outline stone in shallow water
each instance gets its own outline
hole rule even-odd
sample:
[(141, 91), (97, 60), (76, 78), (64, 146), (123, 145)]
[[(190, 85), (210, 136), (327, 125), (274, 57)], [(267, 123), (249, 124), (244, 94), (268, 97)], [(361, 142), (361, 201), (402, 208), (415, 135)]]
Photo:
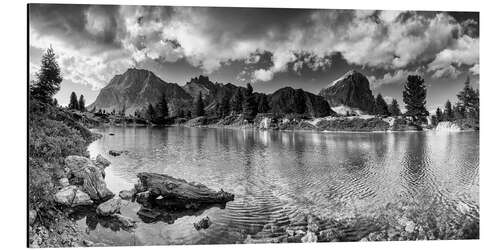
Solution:
[(119, 192), (119, 197), (126, 200), (132, 199), (132, 198), (134, 194), (134, 189), (132, 190), (123, 190)]
[(135, 227), (136, 225), (136, 221), (131, 218), (124, 216), (120, 214), (113, 214), (112, 216), (117, 219), (120, 223), (122, 225), (125, 227)]
[(96, 157), (95, 161), (96, 165), (100, 166), (100, 167), (104, 168), (108, 167), (111, 163), (110, 161), (105, 158), (100, 154), (99, 153)]
[(209, 218), (208, 216), (201, 219), (201, 220), (195, 223), (193, 223), (194, 226), (196, 230), (205, 229), (207, 229), (212, 223)]
[(97, 207), (96, 212), (98, 215), (105, 216), (109, 216), (113, 214), (118, 213), (120, 212), (121, 204), (121, 198), (117, 197), (114, 198), (109, 200), (103, 203), (102, 203)]

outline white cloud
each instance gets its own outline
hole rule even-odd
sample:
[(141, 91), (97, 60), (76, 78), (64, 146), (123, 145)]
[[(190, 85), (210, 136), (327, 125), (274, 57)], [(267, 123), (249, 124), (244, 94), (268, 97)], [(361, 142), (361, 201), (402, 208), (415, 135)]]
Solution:
[(253, 82), (258, 81), (267, 81), (272, 80), (274, 73), (273, 71), (269, 70), (261, 69), (259, 69), (253, 72), (252, 80)]
[(474, 65), (479, 63), (479, 38), (472, 38), (467, 35), (464, 35), (458, 39), (449, 47), (441, 51), (437, 54), (435, 58), (429, 65), (429, 70), (438, 70), (448, 68), (453, 64), (455, 64), (459, 66), (463, 64), (468, 65)]
[(408, 75), (423, 75), (422, 68), (419, 68), (415, 70), (403, 70), (401, 69), (393, 72), (389, 72), (383, 75), (382, 77), (378, 78), (374, 76), (369, 76), (367, 77), (370, 83), (372, 89), (375, 89), (383, 85), (389, 84), (393, 84), (397, 83), (402, 84), (407, 80)]
[(461, 72), (455, 67), (453, 65), (449, 65), (443, 68), (436, 69), (432, 76), (434, 78), (447, 78), (456, 79)]
[(470, 68), (469, 67), (469, 71), (473, 73), (474, 75), (478, 75), (480, 74), (480, 70), (479, 63), (475, 64), (473, 64), (475, 65)]

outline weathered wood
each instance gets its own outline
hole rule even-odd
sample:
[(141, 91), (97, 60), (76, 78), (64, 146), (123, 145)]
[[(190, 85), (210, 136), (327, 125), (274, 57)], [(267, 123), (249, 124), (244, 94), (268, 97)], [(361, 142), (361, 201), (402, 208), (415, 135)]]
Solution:
[(210, 204), (225, 203), (234, 200), (234, 194), (229, 193), (222, 190), (218, 191), (213, 190), (204, 185), (196, 183), (188, 182), (182, 179), (178, 179), (165, 174), (149, 173), (143, 172), (138, 174), (139, 182), (135, 189), (139, 192), (144, 192), (149, 191), (149, 200), (160, 206), (172, 206), (181, 207), (200, 206)]

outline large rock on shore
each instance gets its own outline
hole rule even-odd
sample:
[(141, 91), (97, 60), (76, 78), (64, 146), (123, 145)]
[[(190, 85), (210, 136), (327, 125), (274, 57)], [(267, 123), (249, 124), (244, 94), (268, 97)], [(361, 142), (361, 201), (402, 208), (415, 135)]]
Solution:
[(105, 216), (110, 216), (116, 213), (119, 213), (121, 208), (121, 198), (117, 197), (114, 198), (102, 203), (97, 207), (96, 212), (98, 215)]
[(54, 198), (57, 203), (72, 207), (78, 206), (91, 205), (93, 204), (93, 201), (92, 201), (90, 196), (77, 188), (77, 187), (72, 185), (63, 188), (56, 193), (54, 197)]
[(103, 169), (95, 166), (91, 160), (85, 157), (81, 156), (68, 156), (65, 160), (65, 164), (69, 171), (68, 176), (71, 184), (81, 186), (82, 191), (86, 193), (90, 196), (92, 200), (98, 201), (102, 201), (107, 200), (113, 197), (114, 195), (107, 187), (103, 177)]
[(325, 98), (328, 103), (333, 107), (345, 105), (351, 108), (357, 108), (364, 112), (372, 113), (375, 102), (368, 79), (362, 74), (356, 71), (351, 70), (325, 88), (320, 91), (319, 95)]
[(148, 195), (143, 199), (139, 199), (144, 203), (153, 203), (151, 204), (165, 207), (190, 208), (197, 208), (204, 205), (215, 204), (225, 204), (226, 202), (234, 200), (234, 194), (229, 193), (222, 190), (218, 191), (213, 190), (204, 185), (198, 183), (188, 182), (184, 180), (175, 178), (165, 174), (149, 173), (144, 172), (138, 174), (139, 182), (135, 188), (138, 193), (138, 198), (141, 197), (141, 193), (147, 193)]

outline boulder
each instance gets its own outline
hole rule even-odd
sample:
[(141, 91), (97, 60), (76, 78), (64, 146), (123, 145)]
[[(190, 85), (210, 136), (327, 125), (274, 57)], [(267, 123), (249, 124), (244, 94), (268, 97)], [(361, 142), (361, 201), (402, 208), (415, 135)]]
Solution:
[(136, 196), (136, 201), (141, 204), (144, 204), (149, 202), (150, 200), (150, 196), (151, 196), (149, 191), (145, 191), (143, 192), (137, 193)]
[(99, 167), (95, 166), (91, 160), (85, 157), (81, 156), (69, 156), (65, 158), (65, 165), (68, 170), (69, 182), (70, 184), (82, 186), (81, 189), (90, 196), (92, 200), (100, 201), (107, 200), (113, 197), (114, 195), (107, 187), (104, 181), (104, 169)]
[(326, 101), (333, 107), (343, 105), (366, 112), (371, 113), (374, 107), (375, 101), (373, 94), (370, 88), (370, 84), (367, 78), (362, 74), (356, 71), (351, 70), (338, 79), (334, 81), (328, 86), (320, 91), (319, 95), (325, 98)]
[(201, 219), (201, 220), (195, 223), (193, 223), (194, 226), (196, 230), (205, 229), (207, 229), (212, 223), (209, 218), (208, 216)]
[[(222, 190), (218, 191), (213, 190), (201, 184), (188, 183), (187, 181), (169, 176), (164, 174), (150, 173), (142, 172), (137, 175), (141, 185), (135, 185), (150, 192), (149, 193), (146, 201), (154, 201), (156, 205), (177, 207), (186, 209), (186, 204), (194, 205), (198, 207), (210, 204), (225, 204), (226, 202), (234, 200), (234, 194), (229, 193)], [(139, 198), (138, 196), (137, 201), (141, 202)]]
[(98, 154), (95, 159), (95, 161), (94, 161), (96, 165), (102, 168), (104, 168), (108, 167), (111, 163), (110, 161), (105, 158), (100, 154)]
[(135, 189), (131, 189), (133, 190), (123, 190), (119, 192), (119, 197), (125, 200), (133, 199), (131, 198), (133, 197), (135, 193)]
[(121, 198), (117, 197), (114, 198), (102, 203), (97, 207), (96, 212), (98, 215), (105, 216), (110, 216), (112, 215), (120, 212), (121, 204)]
[(128, 228), (137, 226), (136, 225), (136, 221), (131, 218), (124, 216), (120, 214), (113, 214), (112, 217), (116, 218), (120, 223), (123, 226)]
[(37, 214), (36, 210), (34, 210), (30, 209), (28, 213), (29, 225), (33, 225), (36, 220)]
[(84, 192), (80, 190), (75, 186), (71, 185), (63, 188), (56, 193), (54, 197), (55, 202), (68, 206), (72, 207), (79, 206), (91, 205), (94, 203), (93, 202), (90, 196)]

